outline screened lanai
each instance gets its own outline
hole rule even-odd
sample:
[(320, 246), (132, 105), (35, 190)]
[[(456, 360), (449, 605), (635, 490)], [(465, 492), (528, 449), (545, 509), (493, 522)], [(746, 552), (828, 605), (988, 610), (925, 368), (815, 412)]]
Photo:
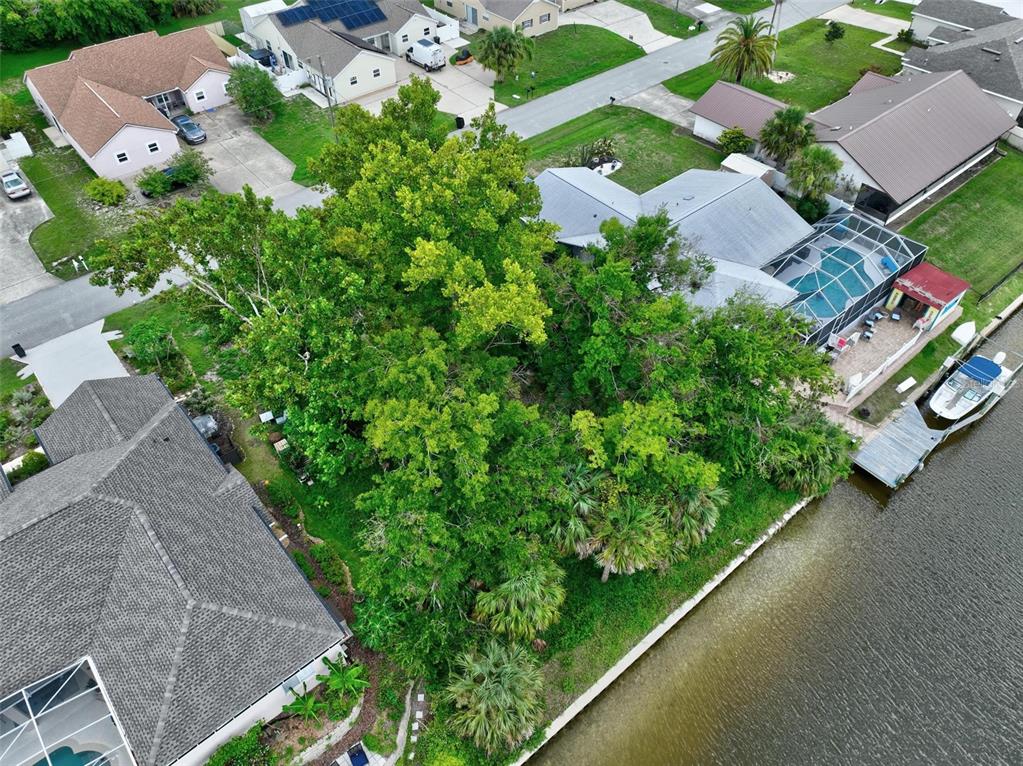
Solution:
[(922, 260), (927, 247), (893, 232), (857, 213), (842, 211), (825, 217), (814, 225), (814, 232), (766, 266), (764, 270), (799, 293), (789, 308), (810, 320), (810, 327), (805, 336), (806, 343), (817, 344), (858, 320), (872, 308), (884, 301), (896, 278)]
[(98, 680), (96, 672), (88, 658), (83, 658), (67, 668), (31, 684), (0, 701), (0, 766), (136, 766), (133, 758)]

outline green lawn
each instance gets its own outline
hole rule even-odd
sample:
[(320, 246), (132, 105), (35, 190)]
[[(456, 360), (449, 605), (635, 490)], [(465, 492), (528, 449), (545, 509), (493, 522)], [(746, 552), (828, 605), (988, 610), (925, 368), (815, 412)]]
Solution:
[[(313, 186), (319, 180), (308, 170), (308, 159), (318, 156), (321, 146), (332, 140), (333, 134), (328, 112), (300, 94), (284, 101), (282, 108), (273, 121), (265, 125), (255, 125), (253, 129), (297, 165), (291, 180), (306, 186)], [(446, 131), (454, 130), (454, 115), (439, 111), (436, 120), (437, 127)]]
[(899, 51), (903, 53), (907, 52), (912, 47), (912, 43), (903, 40), (895, 39), (885, 44), (885, 47)]
[(118, 227), (90, 210), (84, 198), (81, 188), (96, 176), (71, 147), (59, 149), (49, 147), (19, 161), (21, 168), (55, 215), (33, 231), (28, 240), (45, 267), (62, 278), (71, 278), (76, 274), (69, 262), (55, 267), (56, 262), (69, 257), (83, 256), (87, 262), (97, 239), (110, 236)]
[(527, 99), (527, 87), (533, 86), (532, 99), (541, 96), (643, 56), (644, 52), (641, 47), (605, 29), (582, 25), (573, 25), (563, 27), (535, 39), (534, 56), (504, 82), (495, 83), (495, 99), (510, 106), (522, 103)]
[(654, 28), (666, 35), (682, 38), (686, 38), (698, 34), (698, 30), (689, 27), (695, 27), (696, 23), (694, 19), (652, 0), (618, 0), (623, 4), (633, 8), (646, 14)]
[(912, 4), (895, 0), (887, 0), (882, 5), (877, 5), (874, 0), (851, 0), (850, 5), (858, 9), (863, 10), (901, 20), (908, 22), (912, 22), (912, 11), (914, 7)]
[[(894, 74), (902, 67), (899, 56), (869, 46), (886, 36), (877, 32), (847, 25), (845, 37), (831, 44), (824, 41), (825, 21), (810, 20), (782, 32), (776, 69), (794, 73), (796, 78), (779, 85), (765, 78), (744, 83), (747, 87), (783, 101), (800, 105), (811, 112), (844, 97), (861, 76), (860, 71), (874, 64), (885, 74)], [(668, 80), (663, 84), (671, 91), (686, 98), (697, 99), (715, 82), (724, 76), (714, 63), (710, 62)]]
[(772, 4), (771, 0), (715, 0), (713, 4), (721, 8), (731, 12), (743, 15), (750, 14), (768, 7)]
[(927, 259), (936, 265), (971, 282), (973, 288), (964, 299), (962, 319), (928, 344), (890, 380), (864, 402), (871, 414), (865, 419), (877, 424), (904, 399), (906, 395), (895, 392), (895, 385), (911, 376), (922, 382), (936, 370), (944, 359), (959, 348), (950, 336), (953, 328), (962, 322), (974, 320), (979, 330), (1023, 291), (1023, 271), (1018, 272), (982, 302), (978, 298), (1023, 261), (1023, 188), (1018, 181), (1023, 175), (1023, 154), (1009, 149), (1008, 156), (998, 160), (903, 229), (901, 233), (929, 245)]
[[(72, 50), (82, 47), (81, 43), (72, 42), (47, 48), (23, 52), (4, 52), (0, 58), (0, 79), (4, 85), (9, 87), (8, 80), (19, 80), (24, 72), (30, 69), (66, 59)], [(156, 27), (157, 32), (163, 35), (200, 25), (229, 20), (240, 22), (239, 8), (252, 4), (252, 0), (221, 0), (221, 7), (212, 13), (203, 16), (191, 18), (176, 18)]]
[(572, 148), (606, 137), (616, 138), (623, 166), (611, 177), (618, 183), (638, 193), (646, 191), (691, 168), (716, 169), (723, 158), (722, 154), (700, 143), (669, 122), (636, 109), (616, 105), (599, 108), (530, 139), (525, 142), (530, 151), (529, 171), (536, 175), (545, 168), (564, 164), (566, 156)]
[(23, 380), (17, 377), (17, 371), (25, 366), (7, 358), (2, 358), (0, 361), (0, 402), (6, 401), (7, 397), (15, 391), (20, 389), (36, 379), (33, 375), (27, 380)]

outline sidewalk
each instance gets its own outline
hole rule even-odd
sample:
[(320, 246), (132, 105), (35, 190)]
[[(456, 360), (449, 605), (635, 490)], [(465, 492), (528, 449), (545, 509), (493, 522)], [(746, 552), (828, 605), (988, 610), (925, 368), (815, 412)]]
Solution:
[[(501, 112), (497, 119), (523, 138), (529, 138), (591, 111), (608, 103), (611, 96), (619, 100), (630, 97), (683, 72), (706, 63), (714, 46), (714, 39), (731, 16), (727, 16), (706, 32), (655, 51), (641, 58), (592, 77), (522, 105)], [(797, 3), (784, 3), (780, 28), (785, 29), (844, 5), (841, 0), (801, 0)], [(771, 8), (758, 12), (759, 17), (769, 19)]]

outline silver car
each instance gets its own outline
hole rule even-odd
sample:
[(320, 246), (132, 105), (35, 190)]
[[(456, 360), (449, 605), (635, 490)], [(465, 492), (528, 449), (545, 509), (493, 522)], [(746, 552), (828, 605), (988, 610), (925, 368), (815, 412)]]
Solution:
[(0, 182), (2, 182), (4, 192), (11, 199), (16, 199), (28, 196), (32, 193), (30, 188), (18, 172), (13, 170), (7, 170), (0, 173)]

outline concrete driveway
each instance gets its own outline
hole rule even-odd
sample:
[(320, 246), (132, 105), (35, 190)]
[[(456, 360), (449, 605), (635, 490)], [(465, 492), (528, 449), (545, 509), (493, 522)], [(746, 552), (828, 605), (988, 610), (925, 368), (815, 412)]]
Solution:
[(36, 227), (54, 216), (40, 195), (34, 191), (30, 197), (12, 201), (2, 194), (0, 202), (0, 304), (9, 303), (62, 282), (45, 270), (29, 243), (29, 236)]
[(326, 195), (291, 181), (295, 164), (253, 130), (246, 117), (232, 104), (198, 116), (196, 120), (208, 134), (207, 142), (196, 147), (210, 159), (213, 172), (211, 182), (215, 188), (224, 193), (238, 193), (246, 185), (250, 186), (258, 196), (272, 198), (277, 208), (292, 214), (299, 206), (318, 205)]
[[(495, 75), (475, 62), (459, 66), (449, 64), (439, 71), (427, 73), (422, 69), (399, 59), (396, 63), (398, 84), (355, 100), (373, 114), (379, 114), (382, 103), (396, 95), (398, 87), (406, 82), (412, 75), (427, 76), (441, 96), (438, 107), (441, 111), (463, 117), (467, 121), (483, 113), (494, 96), (493, 87)], [(455, 53), (456, 49), (446, 45), (442, 45), (448, 58)], [(508, 107), (498, 103), (495, 108), (500, 111)]]
[(606, 0), (603, 2), (590, 4), (563, 14), (560, 18), (559, 25), (580, 24), (601, 27), (637, 44), (648, 53), (678, 42), (681, 38), (663, 34), (654, 28), (646, 14), (614, 0)]

